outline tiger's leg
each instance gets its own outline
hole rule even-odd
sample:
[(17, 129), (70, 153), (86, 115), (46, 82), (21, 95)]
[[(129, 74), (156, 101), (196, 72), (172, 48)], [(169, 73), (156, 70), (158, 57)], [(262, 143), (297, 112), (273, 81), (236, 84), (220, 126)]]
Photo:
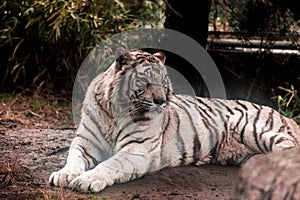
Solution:
[(72, 144), (70, 148), (66, 164), (61, 170), (52, 173), (49, 178), (49, 183), (56, 186), (62, 186), (67, 187), (69, 182), (84, 172), (86, 167), (84, 162), (82, 152), (73, 144), (79, 142), (80, 138), (75, 138), (72, 142)]
[(264, 141), (264, 146), (267, 146), (269, 151), (278, 151), (286, 149), (289, 149), (294, 147), (297, 146), (297, 143), (294, 138), (287, 134), (282, 132), (276, 132), (270, 131), (262, 134), (262, 141)]
[(289, 149), (294, 147), (297, 146), (297, 143), (293, 137), (287, 134), (282, 132), (269, 131), (257, 135), (253, 138), (255, 139), (250, 140), (252, 144), (252, 147), (260, 152), (264, 153), (274, 151), (278, 151), (286, 149)]
[(56, 186), (62, 186), (67, 187), (70, 182), (75, 178), (83, 173), (87, 170), (92, 168), (108, 156), (102, 153), (106, 151), (101, 150), (101, 146), (98, 144), (90, 145), (91, 141), (81, 136), (76, 136), (72, 142), (69, 152), (66, 164), (61, 170), (52, 173), (49, 178), (49, 183)]
[(130, 145), (126, 147), (121, 151), (116, 154), (112, 157), (99, 164), (94, 168), (90, 170), (85, 172), (81, 175), (76, 178), (70, 183), (69, 187), (75, 190), (85, 192), (89, 191), (94, 192), (98, 192), (104, 189), (105, 187), (113, 185), (115, 183), (123, 183), (140, 177), (145, 174), (151, 170), (150, 165), (153, 165), (152, 161), (156, 161), (160, 159), (152, 159), (153, 157), (149, 155), (149, 153), (144, 151), (140, 151), (139, 147), (135, 143), (135, 146), (130, 147)]

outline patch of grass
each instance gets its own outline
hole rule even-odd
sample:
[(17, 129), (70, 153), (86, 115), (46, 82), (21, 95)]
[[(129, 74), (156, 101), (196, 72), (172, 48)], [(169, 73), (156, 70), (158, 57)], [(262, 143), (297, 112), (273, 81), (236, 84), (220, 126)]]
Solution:
[[(46, 190), (42, 191), (42, 196), (40, 197), (41, 196), (36, 197), (36, 200), (67, 200), (70, 198), (66, 196), (65, 197), (63, 190), (63, 188), (60, 188), (57, 192), (53, 194), (53, 193), (48, 190)], [(76, 199), (75, 196), (74, 199)]]
[(20, 169), (21, 167), (18, 160), (19, 158), (19, 154), (14, 154), (11, 159), (11, 162), (8, 162), (4, 161), (0, 162), (0, 188), (3, 188), (9, 185), (15, 184), (16, 179), (17, 181), (20, 175)]
[(52, 95), (44, 95), (46, 96), (38, 95), (32, 95), (14, 94), (0, 93), (0, 121), (13, 121), (20, 125), (30, 128), (42, 128), (73, 127), (74, 125), (72, 117), (71, 106), (71, 102), (67, 100), (56, 97)]
[(278, 87), (278, 89), (279, 89), (285, 93), (284, 95), (279, 95), (275, 97), (277, 102), (278, 110), (280, 113), (289, 118), (290, 118), (297, 122), (296, 123), (300, 125), (300, 97), (297, 90), (295, 89), (293, 85), (291, 85), (290, 88)]
[[(64, 189), (62, 186), (59, 190), (54, 193), (52, 191), (48, 190), (43, 190), (41, 195), (35, 197), (35, 200), (62, 200), (77, 199), (81, 199), (76, 193), (72, 194), (74, 193), (70, 194), (64, 193)], [(95, 196), (91, 197), (91, 200), (97, 200), (99, 199)], [(106, 198), (101, 198), (102, 200), (106, 200)], [(82, 199), (86, 199), (86, 196), (85, 198)]]
[(137, 191), (133, 193), (133, 195), (132, 199), (135, 199), (140, 198), (140, 193), (138, 193)]
[(0, 102), (7, 103), (10, 101), (11, 101), (12, 98), (15, 98), (15, 96), (11, 94), (7, 93), (0, 93)]

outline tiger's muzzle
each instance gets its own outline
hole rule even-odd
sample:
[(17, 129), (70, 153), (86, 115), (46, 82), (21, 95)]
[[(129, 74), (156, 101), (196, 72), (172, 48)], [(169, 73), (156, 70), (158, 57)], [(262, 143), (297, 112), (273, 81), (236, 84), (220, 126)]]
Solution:
[(144, 88), (143, 92), (140, 92), (139, 95), (135, 96), (136, 97), (131, 97), (131, 115), (134, 121), (138, 121), (141, 119), (151, 119), (155, 117), (155, 114), (161, 113), (163, 111), (166, 104), (167, 98), (167, 93), (165, 89), (162, 85), (148, 83)]

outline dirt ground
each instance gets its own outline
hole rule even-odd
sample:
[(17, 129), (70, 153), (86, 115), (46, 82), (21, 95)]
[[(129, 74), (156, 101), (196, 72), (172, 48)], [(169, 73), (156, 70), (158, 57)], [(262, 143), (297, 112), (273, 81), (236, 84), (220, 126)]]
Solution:
[(51, 173), (58, 170), (64, 166), (68, 152), (67, 148), (70, 144), (74, 136), (75, 132), (74, 123), (72, 118), (70, 102), (59, 102), (58, 97), (46, 96), (46, 98), (40, 96), (32, 98), (22, 95), (10, 96), (12, 95), (3, 96), (0, 99), (0, 200), (22, 200), (58, 200), (81, 199), (99, 200), (120, 199), (139, 199), (143, 200), (154, 199), (152, 200), (176, 199), (180, 200), (185, 199), (231, 199), (232, 194), (235, 181), (239, 168), (226, 166), (184, 166), (170, 169), (166, 168), (128, 183), (116, 185), (107, 188), (96, 194), (80, 194), (72, 191), (66, 188), (57, 188), (48, 184), (48, 178)]
[(2, 124), (0, 139), (0, 199), (100, 199), (181, 199), (231, 199), (236, 176), (239, 169), (237, 167), (223, 166), (203, 166), (199, 167), (193, 166), (184, 166), (171, 169), (167, 168), (144, 177), (125, 184), (121, 184), (110, 187), (97, 194), (80, 194), (67, 189), (50, 186), (47, 182), (50, 173), (59, 169), (64, 165), (68, 152), (66, 149), (70, 144), (75, 132), (73, 128), (67, 129), (42, 129), (12, 128), (7, 125), (4, 129)]

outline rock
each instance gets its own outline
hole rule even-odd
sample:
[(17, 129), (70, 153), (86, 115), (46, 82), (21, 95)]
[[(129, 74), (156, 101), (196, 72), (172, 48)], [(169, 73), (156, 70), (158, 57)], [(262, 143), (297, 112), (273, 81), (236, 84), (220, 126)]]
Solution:
[(280, 152), (274, 152), (267, 154), (261, 155), (257, 155), (248, 160), (245, 164), (240, 170), (239, 175), (235, 188), (234, 195), (234, 199), (253, 200), (257, 200), (268, 199), (277, 200), (286, 199), (284, 200), (293, 199), (300, 199), (300, 148), (295, 148), (293, 149), (287, 150)]

